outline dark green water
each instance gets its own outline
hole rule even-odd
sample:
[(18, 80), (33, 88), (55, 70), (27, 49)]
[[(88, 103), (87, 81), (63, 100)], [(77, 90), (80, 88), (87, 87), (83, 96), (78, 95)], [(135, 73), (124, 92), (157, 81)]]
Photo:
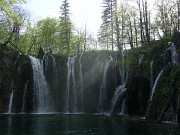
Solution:
[(157, 125), (153, 124), (149, 124), (135, 123), (124, 121), (118, 118), (113, 118), (98, 116), (76, 115), (1, 115), (0, 118), (0, 135), (180, 135), (180, 129), (179, 125), (165, 124)]

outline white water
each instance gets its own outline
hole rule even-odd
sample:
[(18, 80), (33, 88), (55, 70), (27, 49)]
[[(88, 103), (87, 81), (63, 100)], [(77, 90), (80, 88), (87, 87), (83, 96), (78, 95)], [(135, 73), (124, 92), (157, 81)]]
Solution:
[(124, 98), (122, 104), (120, 115), (122, 115), (126, 114), (126, 106), (125, 101), (126, 103), (126, 98)]
[[(125, 56), (125, 55), (124, 51), (121, 52), (122, 56), (122, 61), (123, 65), (122, 66), (122, 70), (118, 70), (120, 71), (120, 84), (116, 89), (113, 97), (111, 102), (112, 102), (111, 104), (111, 108), (110, 112), (111, 114), (114, 110), (120, 96), (123, 96), (126, 90), (125, 86), (126, 86), (127, 81), (128, 77), (128, 65), (125, 66), (124, 60)], [(126, 107), (124, 99), (125, 101), (125, 98), (124, 98), (122, 103), (121, 111), (122, 115), (123, 113), (124, 112), (126, 111), (123, 111), (122, 110), (125, 110)]]
[(83, 105), (84, 101), (84, 87), (83, 80), (82, 67), (82, 55), (84, 54), (82, 54), (79, 59), (79, 63), (80, 69), (79, 76), (80, 82), (79, 80), (80, 85), (79, 83), (80, 89), (80, 95), (79, 93), (81, 105), (81, 110), (83, 110), (84, 104)]
[(115, 80), (115, 86), (117, 86), (117, 66), (118, 56), (119, 55), (115, 54), (115, 62), (114, 60), (115, 66), (115, 74), (114, 72)]
[(160, 78), (163, 73), (164, 70), (161, 70), (156, 79), (151, 91), (150, 100), (148, 101), (152, 101), (152, 98), (154, 93), (156, 89), (157, 84)]
[[(112, 99), (112, 101), (110, 113), (112, 113), (114, 110), (114, 108), (118, 101), (119, 97), (123, 95), (126, 90), (125, 85), (126, 85), (124, 82), (123, 84), (118, 86), (115, 91), (114, 95)], [(124, 108), (121, 108), (122, 111)]]
[(26, 82), (24, 89), (23, 99), (23, 103), (22, 107), (21, 112), (24, 112), (25, 111), (25, 107), (27, 94), (27, 84)]
[[(77, 57), (68, 57), (67, 68), (68, 68), (67, 81), (67, 88), (65, 98), (65, 105), (66, 103), (65, 107), (66, 105), (65, 111), (66, 113), (70, 113), (69, 111), (70, 111), (70, 107), (69, 109), (70, 104), (73, 104), (72, 112), (71, 113), (73, 113), (77, 112), (77, 97), (76, 84), (75, 77), (74, 66), (75, 58)], [(70, 92), (72, 96), (71, 98), (70, 96)]]
[(56, 81), (58, 80), (57, 75), (57, 67), (55, 59), (52, 55), (49, 56), (52, 58), (53, 62), (53, 88), (55, 88)]
[(10, 96), (9, 104), (8, 111), (7, 113), (10, 114), (12, 109), (12, 104), (14, 91), (13, 90)]
[(144, 57), (144, 54), (141, 54), (139, 57), (138, 65), (139, 63), (139, 66), (142, 62)]
[[(126, 71), (120, 71), (121, 83), (116, 89), (113, 97), (112, 100), (111, 108), (110, 113), (112, 113), (115, 108), (115, 106), (117, 103), (120, 96), (123, 96), (124, 92), (125, 94), (126, 88), (125, 87), (127, 82), (128, 76), (128, 71), (124, 72)], [(125, 106), (126, 108), (125, 104), (123, 105), (122, 106), (121, 110), (125, 110)], [(124, 103), (124, 100), (123, 101)]]
[(176, 48), (174, 43), (171, 43), (171, 54), (172, 52), (171, 60), (174, 66), (175, 65), (179, 65), (179, 57), (177, 51), (176, 53)]
[(109, 68), (110, 64), (113, 60), (113, 59), (110, 55), (109, 57), (106, 61), (104, 68), (102, 82), (101, 83), (100, 90), (99, 101), (97, 111), (99, 113), (103, 113), (104, 111), (103, 112), (104, 100), (105, 100), (107, 95), (106, 94), (106, 86), (107, 76), (107, 72)]
[(56, 86), (54, 86), (58, 83), (56, 83), (58, 79), (57, 76), (57, 67), (55, 59), (52, 55), (48, 54), (47, 58), (48, 59), (47, 62), (46, 62), (47, 64), (49, 60), (48, 57), (48, 56), (51, 57), (52, 61), (53, 69), (53, 82), (52, 80), (53, 84), (53, 88), (54, 90)]
[[(43, 56), (43, 60), (45, 71), (49, 70), (46, 68), (48, 68), (49, 60), (49, 56), (52, 60), (53, 70), (53, 82), (55, 83), (57, 79), (57, 67), (55, 58), (50, 54), (46, 54)], [(53, 84), (53, 86), (54, 86), (54, 85)]]
[(29, 56), (29, 57), (31, 61), (33, 72), (33, 97), (34, 107), (34, 111), (38, 113), (46, 113), (52, 111), (52, 107), (51, 100), (49, 94), (48, 86), (44, 75), (43, 67), (43, 63), (38, 59), (31, 56)]
[(153, 87), (154, 80), (153, 73), (153, 59), (150, 64), (150, 89), (154, 88)]

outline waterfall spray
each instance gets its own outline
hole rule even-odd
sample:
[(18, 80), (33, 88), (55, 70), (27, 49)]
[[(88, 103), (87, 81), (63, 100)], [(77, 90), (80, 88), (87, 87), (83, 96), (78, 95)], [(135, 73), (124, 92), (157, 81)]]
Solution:
[(144, 54), (141, 54), (139, 57), (138, 65), (140, 65), (142, 63), (144, 56)]
[(99, 113), (103, 113), (104, 109), (103, 111), (104, 101), (105, 100), (107, 95), (106, 94), (106, 86), (107, 76), (107, 72), (109, 68), (110, 64), (113, 60), (113, 59), (110, 55), (109, 57), (106, 61), (104, 68), (103, 76), (100, 88), (100, 91), (99, 100), (97, 112)]
[(26, 111), (25, 110), (26, 101), (27, 93), (27, 84), (26, 82), (24, 89), (23, 99), (23, 103), (21, 111), (22, 112)]
[(160, 78), (163, 73), (164, 70), (161, 70), (156, 79), (151, 91), (150, 100), (148, 101), (152, 101), (152, 98), (154, 93), (156, 89), (157, 84)]
[(171, 51), (172, 55), (171, 58), (173, 65), (179, 65), (179, 57), (177, 51), (176, 53), (176, 48), (174, 43), (170, 43), (171, 47)]
[(150, 64), (150, 89), (154, 88), (153, 87), (153, 82), (154, 84), (153, 79), (154, 81), (153, 72), (153, 59)]
[[(71, 109), (73, 113), (77, 112), (77, 97), (76, 84), (75, 77), (74, 66), (75, 58), (77, 57), (68, 57), (67, 66), (68, 70), (67, 79), (67, 88), (65, 98), (65, 102), (66, 106), (65, 110), (67, 114), (68, 112), (69, 114), (70, 108), (69, 108), (71, 104), (72, 106), (72, 108)], [(72, 97), (70, 97), (70, 94), (72, 94)]]
[(81, 110), (83, 110), (84, 104), (84, 87), (83, 80), (82, 67), (82, 55), (84, 54), (80, 55), (79, 62), (80, 71), (79, 74), (79, 78), (80, 82), (79, 80), (79, 85), (80, 89), (79, 87), (80, 91), (80, 96), (79, 94), (80, 98), (81, 106)]
[[(116, 89), (113, 97), (111, 103), (111, 108), (110, 113), (113, 113), (115, 109), (115, 107), (117, 103), (119, 98), (124, 95), (124, 94), (126, 90), (125, 86), (126, 86), (127, 81), (128, 77), (128, 65), (125, 66), (125, 65), (124, 61), (125, 55), (124, 51), (121, 52), (122, 56), (122, 61), (123, 65), (122, 66), (122, 70), (119, 69), (120, 73), (120, 84)], [(125, 113), (125, 107), (126, 109), (125, 100), (125, 96), (122, 103), (121, 111), (121, 115), (123, 113)]]
[(49, 64), (52, 64), (53, 68), (52, 70), (53, 74), (52, 72), (52, 77), (53, 81), (52, 79), (53, 84), (51, 85), (53, 85), (53, 89), (57, 88), (56, 87), (57, 81), (58, 80), (57, 75), (57, 67), (55, 57), (54, 59), (53, 55), (49, 54), (45, 54), (43, 57), (43, 61), (45, 72), (46, 74), (48, 70), (48, 66), (50, 59), (49, 58), (53, 59), (52, 60), (52, 63)]
[(13, 90), (10, 96), (9, 104), (8, 111), (7, 113), (10, 114), (12, 110), (12, 105), (13, 101), (12, 103), (13, 99), (14, 92)]
[(31, 61), (33, 72), (33, 90), (34, 90), (33, 94), (34, 110), (35, 111), (38, 113), (46, 113), (52, 111), (52, 107), (51, 100), (49, 94), (48, 86), (44, 75), (43, 67), (43, 63), (39, 60), (38, 59), (31, 56), (29, 56), (29, 57)]

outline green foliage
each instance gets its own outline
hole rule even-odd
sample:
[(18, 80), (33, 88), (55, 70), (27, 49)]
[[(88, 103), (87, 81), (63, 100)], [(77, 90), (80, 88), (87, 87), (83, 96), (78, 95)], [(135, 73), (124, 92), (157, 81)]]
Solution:
[(113, 1), (103, 1), (103, 6), (102, 6), (103, 8), (102, 15), (101, 19), (102, 17), (102, 23), (100, 27), (99, 36), (99, 42), (101, 45), (102, 46), (107, 49), (113, 49), (114, 35), (114, 19), (115, 11), (116, 13), (115, 7), (117, 3), (116, 2), (112, 0)]
[(0, 23), (0, 44), (3, 44), (7, 37), (7, 36), (9, 33), (7, 29), (5, 24), (4, 23)]
[(72, 27), (71, 25), (72, 23), (70, 19), (69, 3), (68, 0), (64, 0), (61, 7), (61, 12), (60, 21), (60, 25), (61, 37), (60, 35), (61, 40), (61, 44), (66, 51), (67, 51), (66, 54), (69, 55), (70, 50), (71, 34)]
[[(173, 67), (170, 74), (170, 77), (169, 77), (171, 81), (171, 85), (173, 86), (177, 86), (175, 87), (178, 88), (180, 88), (180, 66), (178, 65), (177, 65)], [(179, 90), (180, 90), (180, 89), (179, 89)]]
[(15, 12), (13, 8), (14, 4), (23, 3), (25, 3), (25, 0), (1, 0), (0, 3), (0, 11), (4, 14), (6, 14), (4, 15), (8, 18), (9, 22), (13, 23), (14, 19), (16, 22), (20, 21), (18, 16)]
[[(150, 119), (156, 120), (159, 115), (164, 107), (171, 92), (175, 87), (179, 92), (180, 84), (180, 66), (178, 65), (175, 66), (169, 67), (165, 69), (163, 74), (159, 82), (156, 90), (154, 94), (153, 99), (148, 110), (149, 110), (147, 114), (147, 118)], [(175, 100), (178, 98), (176, 97), (178, 94), (173, 97), (173, 100)], [(158, 107), (158, 111), (157, 109)]]

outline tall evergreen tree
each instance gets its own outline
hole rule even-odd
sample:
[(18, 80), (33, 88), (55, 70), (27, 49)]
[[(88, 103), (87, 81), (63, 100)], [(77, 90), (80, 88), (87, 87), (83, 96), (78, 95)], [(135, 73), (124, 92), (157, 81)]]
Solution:
[(106, 49), (109, 49), (110, 35), (110, 30), (111, 26), (110, 21), (111, 23), (110, 16), (110, 6), (108, 2), (104, 1), (103, 4), (102, 8), (103, 7), (102, 15), (101, 19), (102, 17), (102, 23), (100, 27), (99, 40), (100, 43), (104, 46), (106, 46)]
[(64, 0), (60, 9), (61, 9), (60, 14), (61, 12), (60, 21), (60, 33), (62, 49), (63, 47), (66, 51), (66, 54), (69, 55), (70, 49), (71, 33), (72, 29), (71, 31), (71, 26), (70, 13), (69, 6), (70, 8), (68, 0)]
[[(109, 49), (109, 44), (111, 44), (111, 48), (113, 51), (114, 47), (114, 28), (115, 12), (116, 7), (115, 9), (115, 7), (116, 3), (117, 5), (116, 0), (105, 0), (103, 1), (103, 5), (102, 8), (103, 6), (102, 19), (102, 23), (100, 29), (100, 36), (99, 38), (101, 43), (106, 45), (106, 48)], [(104, 42), (105, 40), (105, 44)]]

